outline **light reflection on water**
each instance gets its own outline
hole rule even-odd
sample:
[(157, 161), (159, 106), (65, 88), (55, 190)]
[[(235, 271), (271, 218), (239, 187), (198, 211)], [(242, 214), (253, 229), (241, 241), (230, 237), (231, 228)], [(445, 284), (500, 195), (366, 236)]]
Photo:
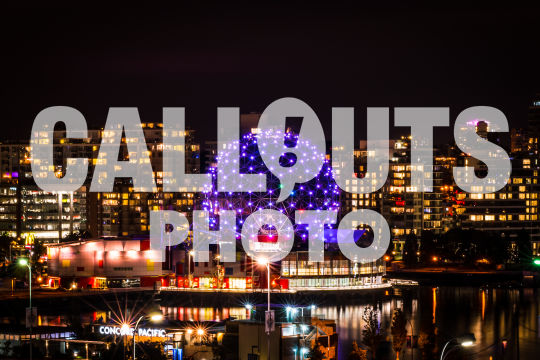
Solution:
[[(347, 358), (354, 340), (361, 344), (364, 325), (362, 314), (367, 305), (373, 305), (380, 313), (379, 319), (381, 326), (386, 332), (389, 347), (391, 347), (390, 325), (394, 308), (402, 308), (410, 321), (407, 326), (408, 334), (411, 334), (411, 324), (415, 335), (429, 332), (433, 325), (435, 334), (437, 335), (438, 353), (446, 341), (453, 337), (468, 333), (475, 333), (477, 344), (461, 354), (468, 359), (488, 359), (491, 355), (495, 360), (502, 354), (502, 339), (508, 340), (508, 346), (505, 351), (507, 358), (516, 358), (515, 337), (513, 333), (515, 323), (515, 311), (519, 303), (520, 319), (520, 351), (521, 359), (538, 359), (537, 349), (540, 348), (539, 323), (540, 298), (537, 292), (532, 289), (524, 289), (520, 297), (519, 290), (495, 289), (483, 289), (471, 287), (445, 287), (437, 288), (421, 287), (416, 290), (403, 294), (402, 298), (396, 298), (365, 304), (320, 307), (316, 312), (326, 318), (335, 319), (337, 323), (340, 343), (339, 360)], [(400, 355), (402, 359), (411, 357), (410, 349)], [(420, 350), (415, 350), (414, 358), (421, 358)], [(394, 359), (396, 355), (388, 354)]]
[(248, 316), (248, 312), (245, 307), (225, 307), (221, 308), (207, 307), (161, 307), (161, 311), (167, 318), (182, 321), (196, 321), (200, 322), (213, 321), (220, 321), (224, 319), (232, 318), (240, 320), (246, 319)]
[[(476, 287), (419, 287), (404, 291), (398, 296), (393, 297), (385, 296), (378, 301), (369, 302), (351, 299), (347, 303), (333, 304), (328, 302), (315, 310), (315, 315), (336, 320), (339, 339), (338, 360), (345, 360), (351, 349), (352, 341), (362, 342), (362, 331), (365, 324), (362, 317), (365, 308), (370, 305), (379, 310), (379, 322), (386, 331), (389, 348), (391, 348), (390, 328), (392, 315), (395, 308), (402, 308), (408, 320), (407, 329), (411, 335), (411, 325), (415, 335), (427, 333), (431, 330), (435, 332), (438, 345), (437, 354), (448, 339), (467, 333), (474, 333), (478, 343), (464, 353), (465, 359), (501, 359), (502, 344), (503, 338), (508, 341), (505, 359), (516, 359), (515, 336), (515, 315), (519, 305), (520, 316), (519, 324), (521, 360), (538, 359), (538, 351), (540, 344), (539, 328), (540, 322), (540, 297), (538, 291), (531, 289), (518, 290), (510, 289), (483, 289)], [(218, 321), (229, 318), (246, 319), (250, 313), (243, 307), (162, 307), (163, 313), (176, 320), (201, 322)], [(58, 313), (40, 314), (39, 319), (40, 325), (48, 325), (65, 326), (70, 316), (63, 311)], [(107, 308), (88, 313), (79, 313), (83, 323), (110, 321), (114, 316)], [(24, 317), (0, 316), (0, 323), (11, 324), (24, 324)], [(410, 349), (399, 355), (402, 360), (411, 358)], [(421, 359), (420, 350), (415, 350), (414, 359)], [(383, 351), (377, 360), (384, 360)], [(390, 353), (388, 358), (395, 359), (395, 355)], [(452, 354), (460, 354), (456, 351)]]
[[(379, 322), (386, 332), (388, 342), (387, 347), (391, 348), (390, 326), (394, 309), (403, 308), (407, 318), (407, 333), (416, 335), (427, 334), (431, 331), (435, 332), (438, 345), (432, 357), (435, 358), (446, 341), (453, 337), (468, 333), (474, 333), (478, 343), (461, 355), (468, 359), (488, 359), (491, 355), (495, 360), (501, 355), (503, 338), (509, 340), (505, 355), (510, 359), (515, 358), (514, 336), (512, 332), (514, 324), (514, 311), (520, 299), (519, 291), (510, 289), (481, 289), (477, 287), (421, 287), (405, 291), (398, 297), (385, 297), (378, 301), (368, 302), (362, 301), (357, 304), (331, 305), (322, 306), (316, 309), (315, 314), (325, 318), (336, 320), (339, 338), (338, 360), (346, 359), (351, 349), (352, 341), (362, 342), (362, 332), (365, 322), (361, 319), (366, 306), (374, 306), (379, 311)], [(531, 289), (524, 289), (521, 296), (520, 317), (520, 351), (521, 359), (538, 359), (536, 349), (540, 347), (540, 339), (538, 335), (540, 300), (537, 292)], [(248, 315), (244, 307), (218, 308), (162, 307), (163, 312), (176, 319), (190, 321), (217, 321), (231, 317), (243, 320)], [(401, 352), (401, 359), (411, 359), (411, 350), (407, 349)], [(418, 348), (413, 357), (421, 359), (421, 352)], [(389, 350), (389, 358), (395, 359), (395, 355)], [(378, 359), (384, 359), (384, 351)]]

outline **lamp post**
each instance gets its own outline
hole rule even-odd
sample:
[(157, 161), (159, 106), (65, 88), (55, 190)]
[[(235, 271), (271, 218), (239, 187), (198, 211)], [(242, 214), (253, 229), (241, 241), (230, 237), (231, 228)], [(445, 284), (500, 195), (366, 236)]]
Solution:
[(149, 315), (141, 315), (136, 322), (135, 325), (133, 333), (133, 360), (136, 360), (136, 336), (139, 324), (141, 320), (146, 318), (153, 322), (159, 322), (163, 320), (163, 316), (161, 312), (157, 312)]
[(468, 334), (461, 336), (450, 340), (445, 344), (441, 353), (440, 360), (444, 360), (445, 351), (450, 344), (454, 342), (458, 346), (464, 347), (468, 347), (472, 346), (476, 343), (476, 339), (474, 335), (475, 334)]
[(30, 335), (29, 346), (30, 344), (29, 355), (29, 359), (32, 360), (32, 331), (33, 321), (32, 300), (32, 279), (31, 266), (28, 259), (23, 258), (18, 261), (19, 265), (28, 267), (29, 287), (29, 300), (30, 318), (30, 322), (29, 327)]
[[(270, 262), (265, 258), (260, 258), (256, 261), (261, 265), (266, 266), (267, 274), (267, 311), (269, 315), (270, 313), (270, 294), (271, 290), (270, 277)], [(267, 359), (270, 360), (270, 329), (268, 329), (267, 334)]]
[(191, 281), (192, 283), (191, 277), (192, 279), (191, 272), (191, 259), (194, 255), (194, 250), (190, 250), (188, 253), (188, 274), (189, 288), (193, 287), (192, 286)]
[(271, 290), (270, 279), (270, 265), (269, 261), (265, 258), (260, 258), (256, 261), (261, 265), (266, 266), (267, 274), (267, 310), (270, 311), (270, 294)]

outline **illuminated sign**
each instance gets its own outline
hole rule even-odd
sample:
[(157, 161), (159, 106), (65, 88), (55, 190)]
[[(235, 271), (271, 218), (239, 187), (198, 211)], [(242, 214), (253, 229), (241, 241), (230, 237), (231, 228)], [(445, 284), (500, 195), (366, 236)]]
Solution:
[(26, 233), (25, 240), (25, 248), (29, 249), (33, 247), (35, 240), (35, 234), (33, 233)]
[[(114, 326), (100, 326), (98, 329), (99, 333), (103, 335), (131, 336), (133, 336), (134, 332), (134, 328), (127, 325), (124, 325), (120, 327)], [(164, 329), (140, 328), (136, 330), (138, 336), (154, 337), (167, 337), (166, 331)]]

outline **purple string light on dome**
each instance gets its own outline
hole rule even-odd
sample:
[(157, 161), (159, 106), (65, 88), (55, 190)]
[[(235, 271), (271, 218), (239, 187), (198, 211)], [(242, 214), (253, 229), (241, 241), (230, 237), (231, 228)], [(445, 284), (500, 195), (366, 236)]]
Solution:
[[(241, 156), (237, 159), (240, 169), (240, 174), (247, 173), (265, 175), (265, 181), (259, 184), (260, 189), (266, 185), (266, 191), (225, 193), (214, 191), (202, 195), (202, 208), (212, 212), (211, 217), (217, 217), (221, 206), (227, 209), (234, 209), (237, 216), (238, 233), (241, 231), (241, 226), (249, 215), (258, 210), (270, 208), (279, 211), (289, 217), (294, 225), (295, 212), (303, 209), (316, 210), (333, 210), (339, 207), (339, 191), (331, 172), (331, 162), (325, 160), (319, 173), (316, 177), (305, 183), (297, 184), (286, 200), (280, 203), (275, 203), (281, 191), (281, 185), (278, 178), (267, 168), (262, 160), (258, 148), (256, 135), (249, 133), (241, 137), (240, 141), (227, 148), (241, 149)], [(297, 162), (302, 163), (307, 157), (312, 157), (313, 153), (297, 157), (293, 154), (285, 152), (280, 164), (293, 164)], [(296, 134), (289, 132), (283, 135), (287, 142), (297, 144), (300, 140)], [(293, 172), (294, 167), (276, 169), (276, 173)], [(217, 189), (217, 176), (212, 176), (214, 189)], [(273, 142), (277, 144), (280, 139), (276, 138)], [(214, 175), (218, 172), (213, 170)]]

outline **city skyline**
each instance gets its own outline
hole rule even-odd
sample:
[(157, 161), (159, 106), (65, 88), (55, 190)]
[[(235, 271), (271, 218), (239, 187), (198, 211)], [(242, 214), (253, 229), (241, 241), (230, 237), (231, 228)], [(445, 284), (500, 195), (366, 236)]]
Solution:
[(0, 22), (2, 125), (0, 136), (0, 358), (34, 360), (60, 359), (71, 360), (492, 360), (537, 359), (540, 345), (540, 75), (540, 4), (500, 4), (491, 2), (414, 4), (404, 2), (364, 3), (356, 2), (221, 3), (91, 4), (5, 4)]

